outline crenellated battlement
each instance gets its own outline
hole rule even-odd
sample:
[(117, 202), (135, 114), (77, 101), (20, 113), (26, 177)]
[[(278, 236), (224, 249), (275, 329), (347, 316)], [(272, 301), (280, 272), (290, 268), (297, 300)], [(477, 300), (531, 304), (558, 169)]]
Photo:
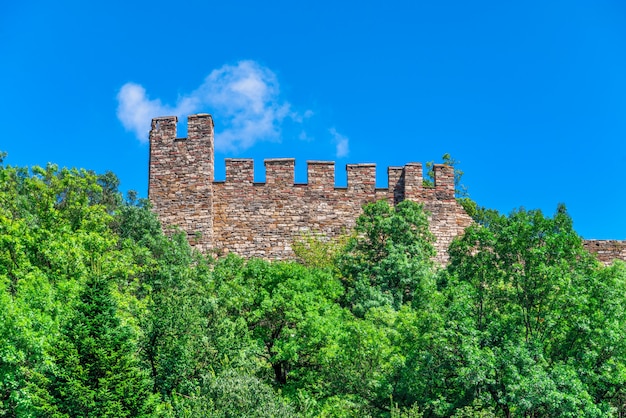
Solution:
[(276, 159), (267, 159), (264, 161), (266, 173), (266, 179), (265, 184), (268, 186), (281, 187), (281, 188), (293, 186), (295, 177), (295, 159), (291, 158), (278, 158)]
[[(346, 164), (347, 187), (338, 187), (335, 183), (335, 161), (307, 161), (307, 183), (295, 183), (295, 158), (265, 159), (265, 182), (254, 182), (254, 160), (226, 158), (226, 176), (224, 181), (214, 181), (214, 126), (212, 117), (207, 113), (188, 116), (188, 133), (186, 138), (177, 138), (177, 116), (153, 118), (150, 134), (149, 198), (164, 227), (178, 226), (187, 233), (190, 243), (202, 251), (213, 250), (274, 259), (282, 259), (292, 257), (291, 243), (308, 230), (333, 237), (346, 232), (353, 227), (364, 203), (383, 199), (394, 205), (406, 199), (422, 203), (430, 215), (430, 229), (436, 237), (437, 261), (443, 264), (448, 260), (447, 249), (453, 238), (461, 233), (472, 221), (456, 200), (454, 194), (454, 169), (446, 165), (433, 165), (434, 187), (424, 187), (424, 171), (421, 163), (410, 162), (402, 167), (387, 167), (388, 187), (376, 188), (376, 164)], [(600, 260), (608, 264), (615, 258), (626, 260), (626, 242), (590, 240), (584, 243), (588, 250), (598, 254)]]
[(450, 200), (454, 199), (454, 174), (452, 168), (444, 165), (434, 165), (434, 187), (424, 187), (422, 163), (410, 163), (403, 167), (388, 167), (387, 171), (388, 177), (387, 188), (376, 187), (376, 163), (346, 164), (347, 186), (337, 186), (335, 180), (335, 161), (307, 161), (307, 183), (295, 183), (295, 159), (289, 158), (268, 159), (264, 160), (265, 170), (265, 182), (254, 182), (254, 159), (238, 159), (226, 158), (225, 162), (226, 170), (226, 179), (217, 183), (250, 185), (254, 184), (258, 187), (271, 187), (275, 186), (286, 187), (309, 187), (315, 190), (324, 190), (329, 191), (346, 189), (356, 194), (379, 194), (383, 191), (388, 192), (390, 196), (394, 196), (394, 203), (404, 200), (406, 194), (412, 199), (429, 199)]
[(307, 183), (295, 183), (295, 158), (265, 159), (265, 182), (254, 182), (254, 160), (226, 158), (226, 175), (224, 181), (214, 181), (214, 126), (212, 117), (206, 113), (188, 116), (188, 133), (186, 138), (176, 137), (178, 119), (174, 116), (153, 118), (150, 134), (150, 154), (149, 197), (164, 227), (177, 225), (187, 232), (190, 243), (201, 250), (232, 251), (244, 256), (259, 256), (267, 258), (287, 258), (293, 255), (290, 244), (305, 231), (315, 231), (330, 237), (346, 232), (353, 226), (365, 203), (383, 199), (394, 205), (405, 199), (421, 202), (430, 213), (431, 229), (437, 238), (438, 260), (443, 263), (447, 258), (446, 249), (453, 237), (461, 233), (472, 221), (454, 199), (454, 174), (452, 168), (444, 165), (434, 165), (434, 188), (423, 187), (423, 169), (421, 163), (409, 163), (402, 167), (388, 167), (388, 187), (376, 187), (376, 164), (346, 164), (347, 185), (339, 188), (335, 183), (335, 163), (331, 161), (307, 161)]

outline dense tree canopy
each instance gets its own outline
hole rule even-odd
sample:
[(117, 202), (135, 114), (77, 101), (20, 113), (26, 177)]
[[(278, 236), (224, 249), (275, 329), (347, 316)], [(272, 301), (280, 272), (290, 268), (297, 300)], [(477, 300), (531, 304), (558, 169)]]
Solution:
[(294, 245), (299, 260), (274, 262), (228, 256), (218, 258), (198, 254), (189, 247), (183, 234), (164, 234), (147, 201), (120, 197), (116, 175), (50, 166), (43, 168), (0, 167), (0, 417), (118, 417), (122, 416), (209, 417), (263, 416), (270, 417), (466, 417), (623, 416), (626, 411), (626, 267), (619, 261), (606, 268), (585, 251), (563, 206), (550, 218), (537, 211), (518, 210), (507, 216), (476, 208), (476, 223), (452, 244), (448, 267), (432, 263), (434, 238), (428, 229), (428, 215), (418, 203), (403, 202), (393, 208), (383, 201), (365, 206), (354, 232), (335, 241), (313, 233)]
[(357, 219), (354, 236), (349, 239), (343, 253), (339, 259), (339, 265), (346, 288), (345, 302), (354, 313), (362, 317), (371, 307), (387, 305), (399, 310), (403, 303), (412, 301), (414, 298), (421, 299), (432, 275), (434, 265), (431, 259), (436, 254), (432, 243), (436, 240), (428, 228), (428, 218), (421, 205), (407, 200), (400, 203), (393, 209), (385, 200), (364, 206), (362, 215)]

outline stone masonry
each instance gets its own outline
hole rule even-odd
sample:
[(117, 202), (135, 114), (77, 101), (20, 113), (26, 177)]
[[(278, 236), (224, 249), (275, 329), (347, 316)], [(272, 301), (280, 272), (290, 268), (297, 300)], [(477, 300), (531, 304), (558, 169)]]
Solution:
[(609, 264), (617, 259), (626, 261), (626, 241), (614, 240), (584, 240), (584, 247), (590, 252), (596, 254), (598, 259), (605, 264)]
[(212, 117), (206, 113), (188, 116), (188, 138), (176, 138), (177, 117), (162, 117), (153, 119), (150, 140), (149, 198), (164, 227), (178, 226), (187, 233), (190, 244), (203, 251), (212, 250), (273, 259), (284, 259), (294, 256), (290, 245), (307, 231), (319, 233), (331, 238), (351, 230), (364, 204), (385, 198), (391, 205), (407, 199), (422, 203), (430, 215), (430, 228), (436, 237), (437, 261), (444, 264), (447, 259), (447, 248), (453, 238), (461, 233), (472, 221), (454, 198), (454, 174), (452, 168), (444, 165), (434, 165), (435, 187), (427, 188), (422, 185), (423, 169), (421, 163), (409, 163), (403, 167), (388, 167), (388, 188), (375, 188), (376, 164), (347, 164), (347, 187), (335, 187), (335, 163), (327, 161), (307, 161), (307, 184), (294, 184), (295, 159), (265, 159), (266, 183), (254, 183), (254, 162), (250, 159), (226, 159), (226, 181), (214, 181), (214, 134)]
[[(149, 197), (155, 211), (164, 227), (178, 226), (187, 233), (190, 244), (203, 251), (233, 252), (245, 257), (256, 256), (268, 259), (285, 259), (294, 256), (290, 245), (308, 231), (331, 237), (350, 231), (364, 204), (383, 199), (394, 205), (405, 199), (422, 203), (429, 214), (430, 228), (436, 238), (437, 262), (445, 264), (448, 258), (447, 249), (453, 238), (462, 233), (472, 220), (454, 198), (454, 168), (444, 165), (434, 165), (434, 188), (423, 187), (423, 168), (421, 163), (408, 163), (404, 167), (388, 167), (388, 188), (376, 188), (376, 164), (347, 164), (347, 187), (335, 187), (335, 163), (327, 161), (307, 161), (307, 184), (294, 183), (295, 159), (265, 159), (266, 180), (263, 184), (254, 182), (254, 161), (250, 159), (226, 159), (226, 181), (214, 181), (214, 124), (211, 116), (206, 113), (188, 116), (188, 138), (176, 138), (177, 117), (161, 117), (153, 119), (150, 135)], [(598, 253), (601, 259), (614, 257), (626, 259), (626, 242), (604, 242), (586, 243), (588, 249)]]

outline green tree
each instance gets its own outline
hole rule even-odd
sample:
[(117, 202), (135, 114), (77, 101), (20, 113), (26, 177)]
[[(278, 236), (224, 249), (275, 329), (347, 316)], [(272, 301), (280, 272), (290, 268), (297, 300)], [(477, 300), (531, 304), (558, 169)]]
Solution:
[[(504, 416), (600, 416), (618, 407), (612, 400), (621, 393), (624, 346), (613, 338), (624, 331), (623, 298), (612, 292), (623, 287), (623, 272), (605, 270), (582, 248), (582, 241), (573, 229), (571, 219), (563, 206), (559, 206), (553, 218), (544, 217), (540, 211), (516, 211), (509, 216), (493, 215), (485, 225), (472, 225), (450, 248), (449, 276), (441, 283), (448, 298), (446, 339), (454, 354), (449, 356), (443, 371), (453, 378), (445, 386), (463, 388), (455, 394), (446, 389), (451, 407), (462, 407), (479, 401), (497, 407)], [(610, 290), (602, 282), (607, 280), (607, 275), (612, 276)]]
[(45, 415), (62, 417), (66, 416), (95, 417), (125, 417), (150, 416), (155, 410), (157, 399), (151, 393), (152, 384), (148, 376), (139, 367), (131, 328), (122, 324), (117, 313), (117, 305), (111, 294), (109, 281), (95, 273), (86, 283), (73, 314), (64, 324), (61, 331), (61, 337), (53, 346), (51, 350), (53, 361), (48, 370), (41, 375), (38, 408)]
[(100, 267), (107, 269), (120, 264), (118, 256), (111, 253), (116, 240), (108, 228), (110, 217), (103, 206), (91, 201), (90, 195), (100, 190), (96, 176), (84, 170), (59, 169), (52, 164), (45, 168), (35, 167), (31, 170), (7, 166), (0, 167), (0, 291), (4, 292), (3, 320), (0, 326), (3, 337), (0, 352), (0, 416), (28, 416), (33, 414), (30, 377), (42, 371), (49, 359), (45, 349), (57, 339), (62, 320), (69, 315), (86, 277), (97, 257), (101, 259)]
[(258, 259), (252, 259), (246, 262), (234, 256), (230, 256), (215, 266), (215, 277), (219, 298), (224, 304), (229, 317), (243, 319), (249, 332), (248, 337), (255, 348), (257, 357), (271, 368), (274, 383), (282, 385), (293, 382), (296, 386), (305, 381), (315, 381), (315, 376), (308, 374), (322, 358), (332, 339), (334, 326), (341, 316), (341, 310), (335, 302), (342, 292), (340, 282), (327, 271), (307, 268), (294, 262), (277, 262), (271, 263)]
[[(468, 198), (467, 186), (461, 183), (464, 172), (458, 168), (460, 161), (457, 160), (451, 157), (450, 153), (445, 153), (442, 157), (442, 164), (452, 167), (454, 170), (454, 175), (455, 195), (460, 201)], [(434, 170), (434, 161), (426, 162), (426, 175), (423, 181), (423, 185), (426, 187), (434, 187), (435, 183), (434, 182), (435, 175)]]
[(143, 356), (149, 367), (154, 383), (154, 391), (161, 394), (167, 401), (171, 400), (175, 392), (183, 396), (192, 396), (197, 390), (203, 375), (220, 371), (220, 359), (227, 356), (233, 348), (218, 345), (221, 335), (218, 322), (222, 319), (217, 311), (218, 305), (210, 274), (210, 267), (205, 258), (192, 251), (184, 234), (176, 234), (170, 238), (162, 237), (157, 241), (150, 244), (153, 248), (153, 258), (144, 273), (150, 293), (141, 322), (143, 336), (141, 345)]
[(276, 392), (273, 387), (255, 376), (240, 373), (233, 369), (229, 369), (218, 375), (211, 375), (203, 376), (196, 392), (189, 395), (184, 395), (174, 392), (171, 409), (162, 415), (176, 417), (203, 417), (226, 418), (248, 417), (271, 418), (290, 418), (298, 415), (287, 401)]
[(421, 205), (411, 201), (405, 200), (393, 208), (385, 201), (380, 201), (364, 206), (362, 215), (357, 219), (355, 229), (356, 235), (350, 238), (339, 260), (339, 266), (346, 291), (344, 298), (345, 303), (357, 316), (363, 316), (370, 308), (380, 306), (391, 306), (397, 310), (404, 302), (424, 303), (420, 298), (428, 294), (427, 288), (432, 285), (432, 276), (434, 265), (432, 258), (436, 254), (433, 245), (434, 237), (428, 228), (428, 218)]
[(405, 354), (398, 343), (401, 338), (398, 332), (398, 326), (406, 312), (414, 312), (411, 308), (405, 305), (398, 312), (389, 306), (378, 307), (368, 310), (364, 318), (346, 317), (342, 323), (340, 337), (337, 341), (338, 347), (335, 354), (328, 359), (328, 372), (326, 378), (338, 400), (350, 401), (350, 416), (387, 416), (392, 406), (389, 399), (394, 397), (398, 370), (404, 362)]
[(308, 267), (323, 269), (329, 269), (336, 272), (337, 270), (336, 259), (345, 246), (349, 238), (347, 235), (341, 235), (338, 237), (330, 238), (320, 233), (309, 232), (303, 234), (292, 243), (292, 248), (298, 262)]

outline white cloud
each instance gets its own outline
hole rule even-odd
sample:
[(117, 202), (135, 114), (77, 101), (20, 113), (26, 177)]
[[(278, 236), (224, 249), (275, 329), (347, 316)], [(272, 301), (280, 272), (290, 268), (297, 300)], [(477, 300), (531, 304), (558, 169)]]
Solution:
[(133, 83), (126, 83), (120, 90), (117, 96), (118, 101), (117, 116), (127, 130), (133, 131), (142, 142), (146, 142), (148, 138), (147, 134), (150, 128), (151, 118), (161, 115), (168, 115), (174, 111), (163, 105), (159, 100), (150, 100), (146, 95), (145, 89), (140, 85)]
[(349, 139), (345, 136), (338, 133), (334, 127), (328, 130), (331, 134), (334, 142), (336, 146), (336, 157), (341, 158), (347, 156), (349, 152)]
[(281, 99), (279, 85), (276, 75), (270, 70), (253, 61), (242, 61), (234, 65), (225, 65), (211, 72), (197, 89), (191, 93), (180, 97), (175, 106), (164, 105), (159, 99), (149, 99), (143, 86), (133, 83), (126, 83), (120, 90), (117, 96), (118, 101), (117, 116), (127, 130), (134, 132), (142, 142), (147, 141), (151, 118), (166, 115), (175, 115), (181, 118), (188, 114), (203, 111), (210, 111), (223, 128), (216, 133), (216, 149), (223, 151), (243, 150), (250, 147), (259, 140), (280, 140), (281, 123), (286, 117), (298, 122), (313, 115), (311, 111), (306, 111), (303, 116), (291, 110), (290, 103)]
[[(151, 119), (160, 116), (178, 116), (181, 121), (189, 114), (204, 112), (212, 113), (216, 121), (215, 148), (220, 151), (240, 151), (249, 148), (259, 141), (280, 141), (282, 122), (288, 119), (297, 124), (308, 124), (307, 120), (315, 115), (310, 109), (300, 113), (292, 110), (291, 104), (282, 98), (277, 77), (271, 70), (253, 61), (239, 61), (236, 65), (225, 65), (210, 72), (199, 87), (190, 93), (179, 97), (175, 105), (164, 104), (160, 99), (151, 99), (143, 86), (130, 82), (123, 85), (117, 96), (118, 103), (117, 112), (118, 118), (126, 129), (134, 133), (140, 141), (147, 142)], [(332, 140), (336, 147), (336, 158), (346, 157), (349, 151), (349, 139), (338, 133), (335, 128), (330, 128)], [(307, 130), (301, 129), (297, 139), (304, 141), (314, 141), (314, 136)]]

